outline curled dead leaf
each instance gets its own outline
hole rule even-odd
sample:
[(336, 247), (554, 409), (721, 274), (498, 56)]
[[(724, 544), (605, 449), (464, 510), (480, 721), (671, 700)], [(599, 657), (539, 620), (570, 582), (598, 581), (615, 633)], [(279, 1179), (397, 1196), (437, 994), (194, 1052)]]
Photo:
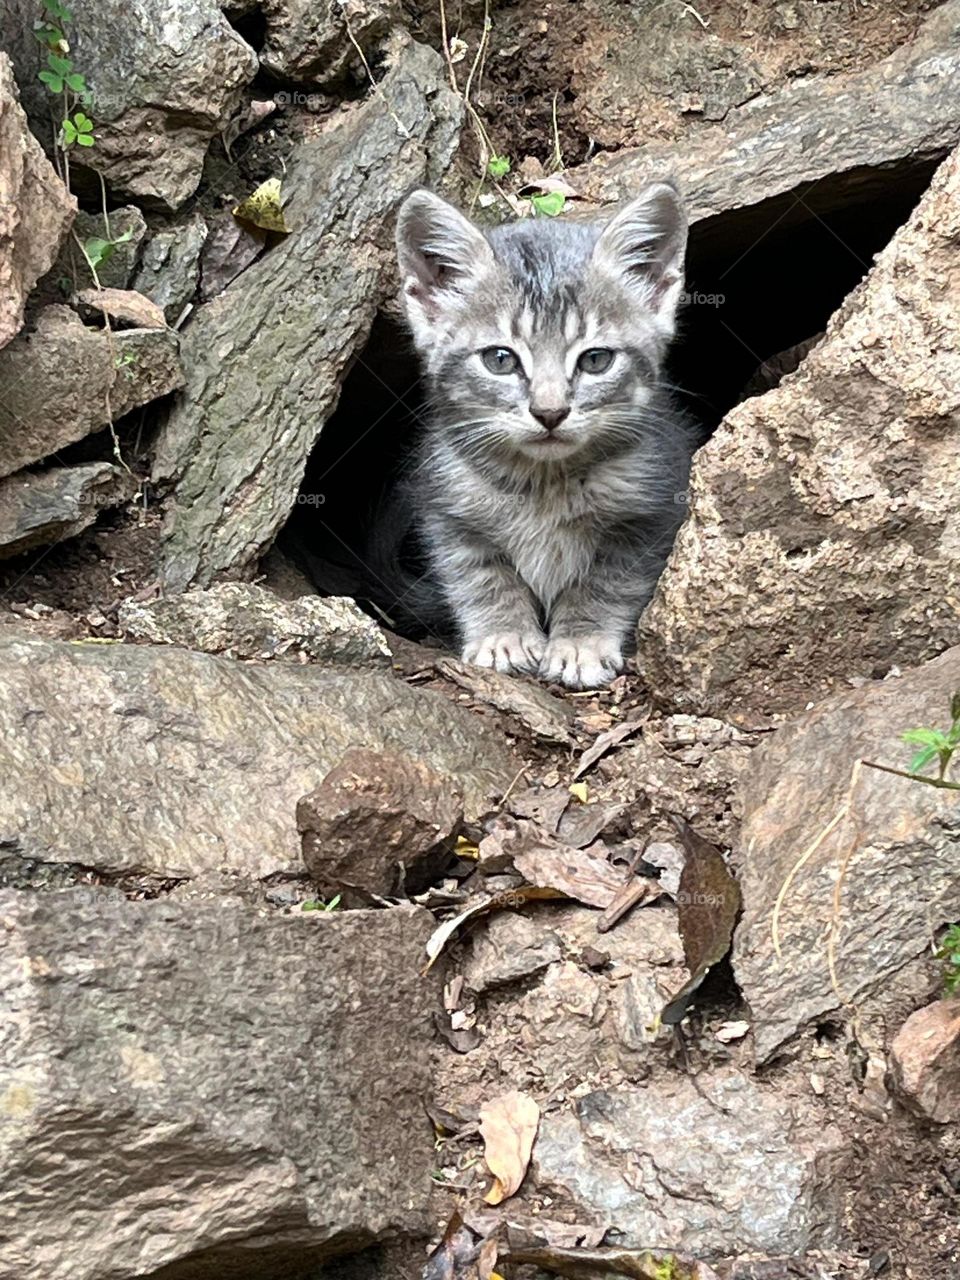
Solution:
[(514, 1194), (519, 1188), (525, 1176), (539, 1125), (540, 1108), (533, 1098), (518, 1091), (512, 1091), (484, 1104), (480, 1111), (480, 1132), (484, 1142), (484, 1158), (495, 1182), (484, 1198), (488, 1204), (495, 1205)]

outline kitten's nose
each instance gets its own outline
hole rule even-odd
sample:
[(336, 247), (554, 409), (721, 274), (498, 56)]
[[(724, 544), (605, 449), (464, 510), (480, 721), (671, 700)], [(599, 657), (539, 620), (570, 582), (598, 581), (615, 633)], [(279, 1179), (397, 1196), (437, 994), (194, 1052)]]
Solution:
[(566, 407), (551, 409), (542, 409), (531, 406), (530, 411), (532, 416), (545, 428), (548, 433), (552, 432), (568, 417), (570, 409)]

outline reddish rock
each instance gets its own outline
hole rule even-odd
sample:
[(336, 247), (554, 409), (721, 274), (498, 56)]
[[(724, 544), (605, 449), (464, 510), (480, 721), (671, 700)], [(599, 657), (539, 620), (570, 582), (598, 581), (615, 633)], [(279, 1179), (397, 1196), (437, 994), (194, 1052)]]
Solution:
[(313, 792), (302, 798), (297, 807), (297, 824), (302, 836), (302, 859), (323, 894), (389, 894), (399, 890), (416, 891), (428, 884), (446, 858), (463, 817), (463, 796), (451, 782), (422, 761), (393, 752), (357, 748), (349, 750)]
[(960, 1119), (960, 997), (937, 1001), (913, 1013), (899, 1030), (891, 1048), (891, 1085), (910, 1110), (938, 1123), (952, 1123)]

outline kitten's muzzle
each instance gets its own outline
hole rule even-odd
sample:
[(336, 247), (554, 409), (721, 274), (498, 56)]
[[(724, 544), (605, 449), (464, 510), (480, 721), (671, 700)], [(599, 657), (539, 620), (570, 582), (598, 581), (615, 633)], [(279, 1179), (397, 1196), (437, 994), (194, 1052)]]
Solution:
[(552, 433), (569, 415), (570, 411), (569, 407), (550, 409), (531, 406), (530, 411), (531, 416), (544, 427), (548, 433)]

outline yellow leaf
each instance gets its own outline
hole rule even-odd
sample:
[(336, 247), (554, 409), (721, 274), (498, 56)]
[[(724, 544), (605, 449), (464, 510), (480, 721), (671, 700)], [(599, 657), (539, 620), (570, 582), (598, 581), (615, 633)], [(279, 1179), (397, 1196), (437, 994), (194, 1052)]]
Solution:
[(569, 789), (570, 794), (574, 797), (581, 803), (586, 803), (588, 798), (588, 783), (582, 782), (575, 782), (570, 784)]
[(457, 839), (455, 850), (456, 855), (463, 858), (475, 860), (479, 858), (479, 848), (477, 844), (466, 837), (461, 835)]
[(251, 195), (232, 210), (233, 216), (240, 221), (265, 230), (285, 234), (289, 233), (284, 220), (281, 198), (281, 183), (279, 178), (271, 178), (260, 185)]

